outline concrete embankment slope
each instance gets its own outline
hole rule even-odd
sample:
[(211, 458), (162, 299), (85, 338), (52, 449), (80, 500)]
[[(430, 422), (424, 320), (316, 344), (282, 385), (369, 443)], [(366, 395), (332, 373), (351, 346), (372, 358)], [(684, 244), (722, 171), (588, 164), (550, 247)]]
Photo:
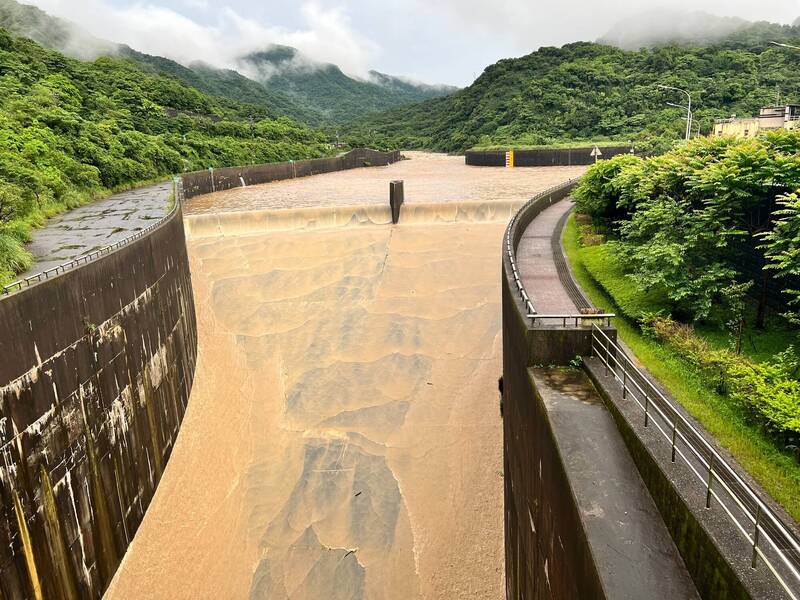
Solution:
[(189, 598), (236, 597), (275, 598), (413, 598), (502, 597), (503, 576), (501, 425), (496, 384), (500, 369), (500, 311), (496, 264), (505, 218), (479, 223), (383, 225), (190, 239), (189, 244), (195, 287), (201, 347), (198, 376), (181, 435), (147, 518), (122, 565), (109, 597)]

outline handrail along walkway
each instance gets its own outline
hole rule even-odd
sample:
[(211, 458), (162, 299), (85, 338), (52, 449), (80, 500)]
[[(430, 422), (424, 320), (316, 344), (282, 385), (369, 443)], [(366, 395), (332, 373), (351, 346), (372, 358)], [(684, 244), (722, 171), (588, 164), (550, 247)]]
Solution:
[(180, 177), (173, 178), (174, 202), (169, 212), (153, 224), (127, 237), (112, 244), (86, 254), (59, 265), (0, 287), (0, 298), (25, 289), (35, 284), (56, 276), (77, 267), (88, 263), (102, 256), (110, 253), (128, 244), (149, 234), (171, 219), (180, 207), (183, 201), (183, 185)]
[[(713, 497), (736, 528), (751, 545), (750, 564), (755, 569), (759, 556), (781, 587), (792, 600), (800, 600), (800, 542), (778, 517), (678, 409), (651, 382), (632, 362), (620, 346), (609, 337), (596, 322), (603, 319), (608, 326), (615, 314), (538, 314), (525, 288), (517, 267), (513, 235), (519, 217), (534, 203), (573, 184), (573, 179), (539, 193), (521, 207), (511, 220), (506, 231), (506, 250), (517, 292), (532, 326), (550, 324), (565, 327), (569, 324), (576, 327), (591, 325), (592, 331), (592, 352), (622, 385), (624, 398), (632, 397), (644, 414), (646, 427), (653, 423), (670, 444), (672, 463), (679, 456), (703, 484), (706, 496), (706, 507), (711, 509)], [(789, 584), (773, 563), (775, 556), (796, 581), (793, 585)], [(727, 505), (722, 495), (728, 496), (735, 506)], [(687, 449), (682, 451), (679, 442)], [(740, 512), (739, 519), (733, 512)]]
[[(623, 398), (631, 397), (644, 413), (644, 426), (648, 427), (652, 423), (670, 444), (672, 463), (679, 456), (705, 487), (707, 510), (712, 507), (712, 497), (716, 500), (739, 531), (751, 545), (751, 567), (756, 568), (759, 556), (786, 593), (794, 600), (800, 598), (800, 543), (775, 514), (678, 409), (633, 363), (621, 347), (600, 328), (592, 325), (592, 352), (605, 366), (606, 376), (610, 373), (622, 384)], [(791, 587), (770, 559), (766, 552), (774, 553), (797, 581)], [(720, 486), (736, 506), (729, 506), (716, 486)], [(679, 441), (685, 446), (686, 452), (679, 447)], [(740, 513), (738, 519), (734, 512)]]

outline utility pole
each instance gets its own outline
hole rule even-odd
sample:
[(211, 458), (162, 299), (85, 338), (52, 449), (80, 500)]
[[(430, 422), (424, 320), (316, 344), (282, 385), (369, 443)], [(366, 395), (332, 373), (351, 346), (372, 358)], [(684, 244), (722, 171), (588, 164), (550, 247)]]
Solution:
[(671, 90), (680, 92), (686, 95), (688, 99), (687, 114), (687, 123), (686, 128), (685, 139), (688, 140), (691, 138), (692, 126), (692, 99), (691, 94), (687, 91), (683, 89), (672, 86), (663, 85), (659, 84), (657, 87), (667, 90)]

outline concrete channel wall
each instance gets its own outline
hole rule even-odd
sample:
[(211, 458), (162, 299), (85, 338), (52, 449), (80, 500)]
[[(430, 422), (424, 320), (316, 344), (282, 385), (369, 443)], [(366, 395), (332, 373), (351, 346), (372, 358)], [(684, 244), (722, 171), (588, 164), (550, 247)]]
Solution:
[(197, 346), (195, 314), (181, 209), (178, 205), (157, 229), (98, 259), (0, 299), (0, 442), (3, 451), (0, 466), (0, 597), (7, 599), (70, 598), (100, 598), (143, 518), (171, 452), (188, 402), (194, 374)]
[(250, 185), (255, 185), (269, 182), (332, 172), (368, 166), (385, 166), (401, 160), (400, 151), (388, 152), (381, 152), (369, 149), (355, 149), (336, 157), (304, 160), (207, 170), (187, 173), (182, 176), (184, 191), (186, 199), (199, 195)]
[[(589, 146), (584, 148), (546, 149), (514, 150), (514, 167), (572, 166), (589, 165), (595, 162), (592, 152), (593, 147)], [(506, 151), (466, 151), (466, 164), (472, 166), (506, 166)], [(617, 155), (630, 153), (630, 147), (608, 147), (600, 146), (603, 160)]]
[[(529, 369), (537, 365), (565, 365), (577, 355), (590, 354), (591, 332), (579, 327), (541, 327), (531, 324), (526, 307), (517, 290), (504, 236), (502, 257), (503, 384), (506, 580), (508, 598), (603, 598), (601, 579), (581, 524), (581, 519), (549, 427), (545, 410), (537, 397)], [(532, 220), (547, 207), (569, 195), (573, 186), (564, 187), (537, 198), (522, 208), (510, 225), (511, 244), (515, 252), (523, 233)], [(532, 505), (536, 508), (546, 506), (557, 512), (535, 531), (534, 514), (524, 507)], [(548, 474), (547, 484), (535, 485), (536, 481), (530, 474), (537, 471)]]
[[(777, 600), (789, 597), (776, 583), (763, 559), (753, 568), (751, 547), (743, 540), (720, 508), (706, 509), (706, 490), (684, 464), (669, 461), (669, 445), (656, 430), (642, 425), (642, 413), (629, 397), (625, 401), (620, 383), (608, 375), (599, 359), (593, 356), (590, 328), (534, 325), (527, 316), (530, 309), (521, 298), (507, 251), (508, 236), (503, 242), (503, 390), (507, 598), (579, 598), (656, 597), (667, 582), (685, 586), (690, 579), (698, 597), (723, 600), (753, 598)], [(545, 381), (546, 366), (567, 365), (574, 356), (582, 357), (594, 399), (578, 398), (579, 404), (602, 404), (606, 409), (589, 421), (593, 427), (600, 417), (615, 424), (602, 437), (615, 443), (595, 452), (604, 459), (594, 467), (596, 488), (606, 484), (605, 465), (629, 463), (623, 471), (634, 473), (646, 495), (650, 515), (638, 521), (648, 530), (647, 541), (638, 552), (628, 547), (630, 563), (614, 573), (604, 562), (611, 551), (609, 537), (598, 539), (589, 526), (596, 510), (609, 515), (601, 500), (588, 513), (580, 506), (586, 490), (581, 488), (580, 448), (595, 442), (586, 423), (581, 425), (579, 411), (570, 409), (565, 399), (553, 403), (554, 392)], [(511, 222), (508, 232), (514, 253), (527, 227), (540, 212), (569, 193), (569, 185), (526, 204)], [(644, 566), (650, 573), (664, 571), (664, 581), (647, 584), (642, 576), (634, 594), (611, 594), (606, 581), (617, 582)], [(678, 568), (639, 559), (657, 546), (656, 537), (661, 537), (660, 546), (679, 560)], [(578, 428), (585, 441), (572, 448), (574, 429)], [(790, 579), (785, 567), (769, 555), (784, 578)], [(569, 410), (568, 426), (558, 422), (559, 414)], [(632, 495), (626, 493), (612, 504), (626, 503)], [(615, 342), (616, 332), (610, 327), (603, 331)], [(595, 546), (609, 546), (605, 552), (593, 552)], [(625, 515), (637, 513), (626, 508)]]

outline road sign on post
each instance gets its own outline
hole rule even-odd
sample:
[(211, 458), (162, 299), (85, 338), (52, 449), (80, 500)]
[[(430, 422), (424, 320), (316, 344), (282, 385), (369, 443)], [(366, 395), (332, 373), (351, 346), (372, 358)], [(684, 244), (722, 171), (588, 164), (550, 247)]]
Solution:
[(590, 155), (590, 156), (594, 157), (595, 161), (596, 164), (600, 156), (602, 156), (602, 152), (601, 151), (597, 145), (594, 145), (594, 147)]

